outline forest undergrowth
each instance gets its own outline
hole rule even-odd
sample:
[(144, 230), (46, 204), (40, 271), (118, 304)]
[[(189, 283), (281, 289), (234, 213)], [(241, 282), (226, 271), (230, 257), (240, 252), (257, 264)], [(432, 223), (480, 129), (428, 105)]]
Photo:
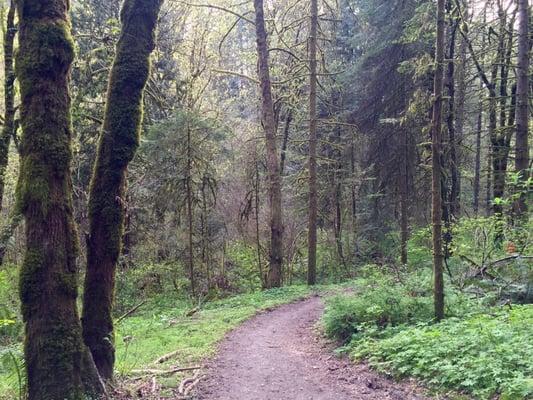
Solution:
[[(147, 390), (152, 390), (152, 378), (157, 377), (157, 391), (162, 396), (175, 392), (185, 377), (192, 375), (204, 360), (214, 355), (218, 343), (224, 335), (247, 319), (259, 312), (304, 298), (316, 291), (335, 289), (337, 286), (318, 286), (312, 289), (304, 285), (298, 285), (201, 301), (194, 301), (175, 291), (172, 285), (159, 285), (154, 279), (154, 270), (165, 271), (164, 266), (151, 266), (129, 273), (123, 273), (118, 295), (124, 302), (118, 302), (116, 316), (116, 345), (117, 383), (115, 388), (117, 398), (135, 398)], [(0, 304), (4, 305), (0, 315), (0, 400), (25, 399), (25, 384), (22, 351), (22, 324), (18, 315), (19, 304), (16, 288), (16, 268), (12, 266), (0, 272)]]
[[(533, 397), (533, 314), (530, 259), (520, 254), (530, 254), (529, 229), (505, 229), (501, 244), (496, 243), (494, 219), (465, 220), (454, 226), (446, 279), (446, 320), (434, 324), (430, 236), (426, 228), (415, 232), (409, 242), (410, 263), (404, 267), (396, 263), (359, 265), (353, 277), (339, 275), (328, 284), (312, 288), (300, 284), (304, 279), (296, 268), (293, 286), (261, 291), (259, 279), (245, 272), (253, 266), (247, 247), (237, 246), (230, 253), (240, 274), (233, 276), (234, 287), (208, 291), (193, 301), (186, 291), (186, 280), (180, 278), (179, 266), (150, 264), (121, 270), (118, 281), (115, 312), (116, 336), (117, 398), (134, 398), (157, 384), (157, 391), (162, 395), (176, 393), (184, 379), (194, 375), (203, 362), (214, 355), (218, 344), (225, 334), (258, 312), (298, 300), (318, 291), (325, 295), (326, 309), (321, 324), (325, 334), (339, 343), (338, 353), (351, 356), (355, 362), (368, 362), (377, 371), (398, 379), (414, 377), (436, 394), (457, 398), (516, 400)], [(17, 292), (17, 266), (11, 265), (0, 272), (0, 399), (24, 399), (25, 385), (22, 351), (23, 329)], [(321, 257), (321, 269), (343, 271), (330, 265), (331, 258)], [(517, 253), (509, 254), (510, 242), (516, 247)], [(484, 267), (485, 278), (476, 275)]]
[[(430, 236), (426, 229), (413, 234), (409, 247), (411, 256), (409, 265), (401, 269), (372, 265), (361, 268), (353, 286), (358, 290), (328, 299), (323, 322), (326, 334), (344, 344), (337, 352), (348, 355), (356, 361), (366, 361), (377, 370), (398, 379), (412, 377), (424, 383), (437, 394), (444, 394), (454, 398), (516, 400), (533, 398), (533, 341), (532, 267), (531, 258), (520, 254), (531, 254), (530, 229), (507, 229), (501, 238), (495, 219), (478, 218), (463, 221), (453, 227), (454, 242), (450, 243), (446, 280), (446, 319), (438, 323), (434, 323), (430, 245), (426, 244)], [(516, 243), (521, 243), (521, 249), (516, 248)]]

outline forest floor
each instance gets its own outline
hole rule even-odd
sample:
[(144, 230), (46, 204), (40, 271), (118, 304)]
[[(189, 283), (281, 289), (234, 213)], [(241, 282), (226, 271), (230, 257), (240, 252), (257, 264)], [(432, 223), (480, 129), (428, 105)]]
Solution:
[(230, 333), (220, 345), (218, 354), (207, 366), (205, 379), (201, 381), (195, 398), (201, 400), (361, 400), (371, 399), (390, 400), (426, 399), (421, 389), (412, 382), (395, 382), (370, 370), (365, 364), (353, 364), (349, 359), (336, 357), (333, 353), (334, 346), (324, 340), (316, 328), (316, 324), (323, 311), (322, 299), (317, 295), (304, 300), (282, 306), (271, 311), (264, 312), (249, 320)]

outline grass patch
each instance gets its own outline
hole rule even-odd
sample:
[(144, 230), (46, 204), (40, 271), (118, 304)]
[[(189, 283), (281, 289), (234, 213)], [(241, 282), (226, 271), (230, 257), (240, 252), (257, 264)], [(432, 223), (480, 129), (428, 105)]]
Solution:
[[(168, 296), (152, 298), (134, 315), (122, 320), (116, 327), (116, 371), (118, 379), (124, 379), (132, 376), (134, 371), (148, 368), (165, 369), (171, 366), (191, 366), (214, 354), (217, 348), (217, 343), (231, 330), (260, 311), (298, 300), (311, 294), (312, 290), (302, 285), (245, 294), (205, 303), (199, 311), (190, 317), (185, 315), (195, 306), (186, 300), (171, 300)], [(19, 398), (19, 376), (24, 374), (21, 346), (18, 342), (6, 346), (0, 346), (0, 400), (11, 400)], [(157, 380), (167, 389), (177, 386), (181, 379), (180, 374)], [(177, 352), (164, 363), (153, 365), (154, 361), (172, 352)]]
[(185, 316), (192, 306), (185, 302), (177, 303), (173, 308), (161, 310), (153, 310), (128, 318), (117, 326), (117, 373), (122, 376), (129, 376), (133, 370), (140, 369), (149, 365), (162, 356), (176, 351), (178, 353), (160, 367), (171, 365), (187, 366), (195, 364), (215, 353), (218, 342), (231, 330), (260, 311), (300, 299), (310, 294), (310, 289), (304, 286), (294, 286), (241, 295), (208, 303), (197, 313), (190, 317)]

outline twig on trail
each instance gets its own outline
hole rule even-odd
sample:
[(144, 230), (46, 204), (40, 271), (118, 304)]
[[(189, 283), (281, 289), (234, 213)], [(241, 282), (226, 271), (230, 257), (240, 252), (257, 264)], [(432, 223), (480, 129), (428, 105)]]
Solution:
[(162, 356), (152, 363), (155, 364), (161, 364), (171, 359), (180, 353), (180, 352), (181, 351), (177, 350)]
[(179, 367), (168, 370), (149, 369), (137, 370), (133, 370), (132, 373), (137, 374), (142, 374), (146, 376), (160, 376), (171, 375), (179, 372), (194, 371), (198, 370), (202, 367), (198, 366), (193, 366), (191, 367)]
[(199, 382), (201, 378), (200, 375), (200, 370), (198, 370), (194, 375), (193, 377), (184, 379), (180, 384), (178, 389), (178, 393), (186, 398), (190, 392)]
[(146, 303), (146, 300), (143, 300), (143, 301), (128, 311), (123, 315), (116, 320), (115, 325), (117, 325), (125, 319), (135, 312)]
[(195, 388), (200, 381), (201, 378), (199, 377), (186, 388), (183, 394), (186, 398), (188, 396), (191, 391)]

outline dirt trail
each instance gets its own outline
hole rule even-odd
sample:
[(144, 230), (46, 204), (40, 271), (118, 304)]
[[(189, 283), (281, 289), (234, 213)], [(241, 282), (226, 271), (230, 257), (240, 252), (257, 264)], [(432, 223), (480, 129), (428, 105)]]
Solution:
[(396, 383), (374, 373), (363, 365), (354, 365), (348, 361), (333, 356), (330, 349), (319, 337), (313, 328), (324, 308), (320, 297), (314, 297), (303, 301), (283, 306), (273, 311), (261, 314), (248, 321), (228, 335), (227, 339), (221, 344), (219, 354), (208, 366), (206, 379), (201, 383), (196, 399), (205, 400), (375, 400), (406, 400), (425, 399), (413, 385)]

